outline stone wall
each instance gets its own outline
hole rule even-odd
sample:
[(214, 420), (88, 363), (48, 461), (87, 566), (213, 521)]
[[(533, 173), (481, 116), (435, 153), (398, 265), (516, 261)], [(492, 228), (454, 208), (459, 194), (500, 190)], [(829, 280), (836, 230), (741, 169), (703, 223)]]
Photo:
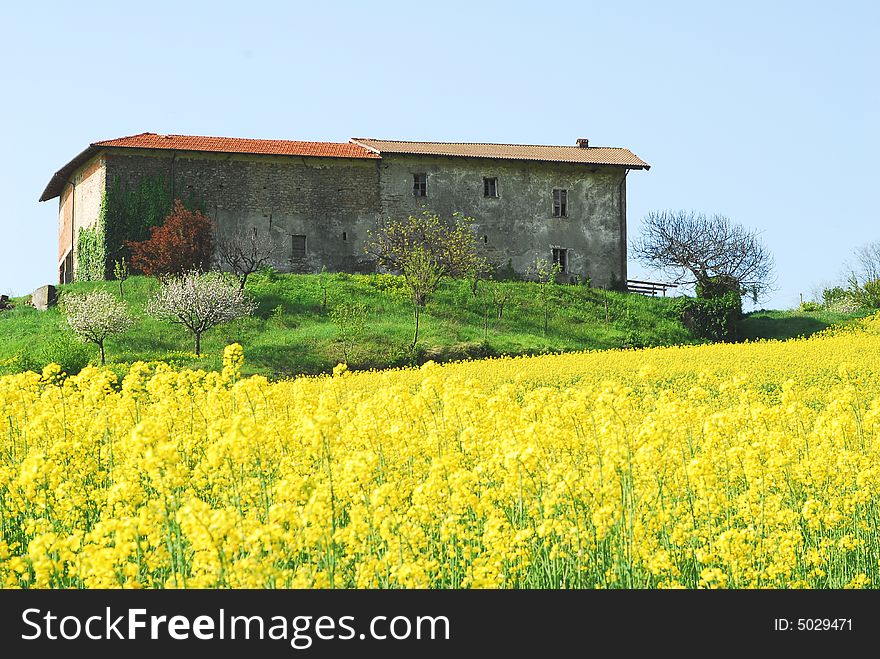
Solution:
[[(362, 251), (367, 229), (375, 225), (379, 213), (378, 172), (375, 160), (210, 154), (169, 154), (125, 149), (106, 153), (108, 186), (118, 178), (124, 186), (133, 186), (144, 176), (163, 174), (170, 183), (173, 196), (199, 202), (216, 225), (220, 237), (241, 228), (271, 233), (279, 247), (273, 265), (281, 271), (316, 272), (324, 265), (330, 271), (355, 271), (369, 269)], [(305, 258), (297, 258), (293, 252), (305, 235)]]
[[(509, 263), (517, 272), (526, 273), (538, 257), (551, 260), (553, 248), (567, 250), (568, 274), (590, 278), (595, 286), (619, 283), (626, 280), (625, 168), (576, 164), (385, 154), (381, 160), (168, 152), (128, 149), (108, 149), (77, 173), (76, 215), (73, 219), (72, 187), (68, 185), (61, 197), (59, 255), (62, 260), (70, 245), (71, 227), (90, 226), (99, 218), (101, 191), (118, 181), (131, 190), (146, 176), (163, 175), (173, 197), (196, 200), (216, 223), (220, 237), (241, 229), (269, 232), (279, 245), (272, 264), (281, 271), (316, 272), (323, 266), (332, 271), (369, 271), (371, 267), (363, 248), (368, 232), (380, 219), (432, 211), (446, 218), (455, 212), (475, 218), (474, 228), (490, 260), (503, 267)], [(553, 217), (553, 189), (567, 189), (567, 217)], [(427, 197), (413, 196), (413, 175), (427, 175)], [(484, 197), (484, 177), (497, 178), (497, 197)], [(299, 254), (304, 239), (305, 254)]]

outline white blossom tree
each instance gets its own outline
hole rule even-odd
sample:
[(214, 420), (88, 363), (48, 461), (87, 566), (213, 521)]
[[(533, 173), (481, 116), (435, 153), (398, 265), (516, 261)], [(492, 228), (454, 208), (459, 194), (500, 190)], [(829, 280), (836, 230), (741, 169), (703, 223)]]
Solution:
[(190, 272), (164, 280), (160, 291), (148, 301), (146, 309), (148, 314), (157, 319), (179, 324), (188, 329), (195, 336), (195, 354), (201, 355), (201, 335), (212, 327), (252, 314), (256, 306), (243, 290), (231, 283), (222, 274), (214, 272), (204, 273)]
[(105, 342), (108, 337), (125, 332), (135, 323), (128, 311), (126, 304), (107, 291), (97, 291), (88, 293), (64, 295), (61, 300), (60, 307), (69, 325), (80, 340), (85, 343), (95, 343), (100, 351), (101, 365), (105, 365)]

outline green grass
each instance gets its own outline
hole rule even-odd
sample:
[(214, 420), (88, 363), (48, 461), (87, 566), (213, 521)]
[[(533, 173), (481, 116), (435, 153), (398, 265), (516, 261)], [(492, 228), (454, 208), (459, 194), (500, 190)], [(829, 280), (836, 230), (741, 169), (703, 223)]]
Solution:
[(808, 312), (797, 310), (761, 310), (747, 314), (741, 321), (738, 328), (738, 335), (741, 340), (776, 339), (783, 340), (803, 336), (808, 336), (836, 324), (845, 324), (854, 321), (867, 315), (869, 311), (863, 311), (844, 313), (823, 310), (812, 312)]
[[(215, 328), (203, 335), (203, 357), (193, 356), (194, 340), (183, 328), (154, 320), (143, 312), (144, 303), (160, 287), (156, 280), (136, 276), (125, 282), (125, 297), (138, 321), (126, 334), (107, 340), (108, 361), (118, 364), (120, 372), (132, 361), (164, 360), (181, 367), (220, 368), (223, 346), (237, 341), (245, 348), (246, 372), (276, 377), (327, 372), (342, 360), (342, 347), (328, 311), (335, 305), (360, 302), (368, 308), (365, 332), (349, 365), (353, 368), (377, 368), (416, 363), (431, 359), (440, 361), (505, 354), (516, 355), (576, 350), (663, 345), (695, 342), (675, 316), (671, 300), (598, 290), (582, 286), (557, 286), (546, 337), (535, 282), (481, 282), (476, 298), (465, 281), (445, 280), (422, 314), (420, 341), (415, 352), (409, 351), (413, 326), (412, 305), (397, 288), (397, 279), (389, 276), (353, 276), (327, 275), (327, 309), (322, 309), (322, 292), (317, 275), (254, 275), (246, 288), (259, 304), (254, 316)], [(77, 343), (57, 307), (43, 313), (29, 307), (20, 299), (13, 310), (0, 312), (0, 372), (40, 368), (46, 363), (57, 361), (70, 373), (97, 361), (97, 347)], [(61, 295), (99, 289), (119, 292), (116, 282), (85, 282), (58, 287)], [(493, 284), (511, 293), (500, 320), (491, 301)]]
[[(676, 318), (673, 298), (655, 298), (568, 285), (556, 286), (547, 335), (543, 334), (543, 314), (537, 295), (537, 284), (529, 282), (481, 282), (477, 297), (473, 297), (467, 281), (445, 280), (423, 313), (420, 339), (416, 351), (409, 351), (414, 323), (411, 304), (399, 289), (399, 279), (388, 275), (370, 276), (337, 274), (326, 276), (328, 303), (323, 310), (319, 275), (253, 275), (246, 288), (258, 303), (255, 315), (208, 331), (203, 337), (203, 357), (195, 358), (193, 337), (181, 327), (153, 320), (142, 311), (147, 299), (159, 289), (157, 280), (136, 276), (125, 282), (125, 298), (138, 322), (126, 334), (107, 340), (108, 364), (123, 374), (131, 362), (161, 360), (179, 367), (220, 369), (223, 347), (236, 341), (245, 348), (245, 372), (275, 378), (328, 372), (343, 359), (342, 346), (329, 312), (335, 305), (361, 302), (368, 309), (365, 332), (348, 364), (353, 368), (362, 369), (500, 355), (538, 354), (562, 351), (698, 343)], [(0, 373), (40, 369), (48, 362), (58, 362), (71, 374), (89, 363), (98, 363), (97, 347), (76, 342), (57, 307), (41, 313), (18, 299), (14, 309), (0, 312)], [(747, 315), (740, 328), (742, 339), (786, 338), (813, 333), (833, 323), (845, 322), (865, 314), (808, 313), (764, 310)], [(88, 282), (59, 286), (60, 295), (100, 289), (118, 292), (117, 282)], [(492, 303), (493, 285), (511, 294), (500, 320)]]

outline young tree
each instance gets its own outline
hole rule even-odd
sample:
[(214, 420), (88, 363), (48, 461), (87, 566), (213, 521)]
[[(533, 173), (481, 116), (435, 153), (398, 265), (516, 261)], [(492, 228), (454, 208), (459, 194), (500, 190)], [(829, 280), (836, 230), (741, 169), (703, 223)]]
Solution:
[(88, 293), (63, 295), (60, 305), (68, 324), (80, 340), (85, 343), (94, 343), (100, 349), (101, 365), (105, 365), (105, 342), (108, 337), (124, 332), (132, 326), (133, 321), (124, 302), (115, 298), (112, 294), (102, 291)]
[(756, 231), (747, 229), (720, 215), (707, 216), (690, 211), (653, 211), (645, 217), (640, 237), (633, 245), (634, 256), (647, 265), (674, 277), (676, 283), (695, 284), (698, 292), (719, 289), (719, 283), (733, 286), (740, 295), (749, 295), (756, 301), (773, 286), (773, 257), (759, 239)]
[(151, 236), (148, 240), (140, 242), (125, 242), (132, 252), (131, 268), (149, 276), (180, 274), (191, 271), (206, 271), (210, 266), (214, 250), (213, 223), (198, 210), (189, 211), (178, 198), (174, 203), (174, 209), (161, 226), (151, 227)]
[(357, 344), (363, 334), (366, 325), (367, 309), (363, 303), (353, 303), (351, 304), (341, 304), (334, 307), (330, 313), (331, 320), (337, 327), (340, 340), (342, 344), (344, 363), (348, 364), (350, 357), (353, 357)]
[(201, 337), (204, 332), (216, 326), (251, 314), (257, 307), (241, 288), (229, 282), (222, 274), (214, 272), (202, 273), (191, 271), (164, 281), (159, 292), (149, 300), (146, 309), (148, 314), (158, 319), (182, 325), (195, 336), (195, 355), (201, 355)]
[(366, 246), (367, 253), (374, 256), (378, 267), (403, 274), (406, 289), (413, 304), (415, 327), (411, 350), (418, 344), (421, 311), (444, 277), (463, 277), (477, 268), (485, 270), (487, 266), (479, 252), (476, 234), (471, 227), (474, 220), (455, 214), (453, 223), (442, 221), (438, 215), (425, 211), (420, 217), (412, 216), (399, 220), (389, 220), (374, 232), (370, 232)]
[(325, 266), (322, 266), (321, 270), (318, 274), (317, 278), (319, 287), (322, 292), (321, 314), (326, 313), (328, 292), (329, 276)]
[(114, 261), (114, 277), (118, 282), (120, 294), (120, 298), (124, 299), (124, 290), (123, 285), (129, 276), (129, 266), (124, 256), (121, 259)]
[(270, 264), (272, 257), (278, 248), (277, 242), (268, 232), (260, 233), (254, 226), (251, 230), (241, 229), (228, 236), (222, 237), (217, 241), (217, 251), (221, 263), (225, 263), (238, 278), (240, 289), (244, 289), (249, 275)]
[(551, 306), (555, 290), (554, 289), (558, 276), (561, 271), (561, 265), (558, 263), (549, 264), (548, 260), (539, 258), (535, 262), (532, 268), (538, 285), (537, 294), (538, 300), (542, 310), (543, 318), (543, 335), (547, 336)]

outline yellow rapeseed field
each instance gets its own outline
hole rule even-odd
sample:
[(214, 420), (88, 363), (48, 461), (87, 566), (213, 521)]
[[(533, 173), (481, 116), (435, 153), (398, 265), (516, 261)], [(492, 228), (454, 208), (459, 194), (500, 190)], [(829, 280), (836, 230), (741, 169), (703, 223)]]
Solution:
[(585, 353), (468, 362), (406, 370), (352, 374), (339, 367), (333, 376), (270, 383), (262, 377), (239, 378), (243, 355), (240, 346), (227, 347), (224, 373), (174, 370), (163, 364), (135, 364), (121, 382), (111, 371), (92, 368), (67, 378), (56, 368), (0, 378), (0, 582), (7, 587), (411, 587), (466, 588), (658, 587), (797, 588), (874, 587), (880, 579), (880, 316), (855, 327), (794, 341)]

